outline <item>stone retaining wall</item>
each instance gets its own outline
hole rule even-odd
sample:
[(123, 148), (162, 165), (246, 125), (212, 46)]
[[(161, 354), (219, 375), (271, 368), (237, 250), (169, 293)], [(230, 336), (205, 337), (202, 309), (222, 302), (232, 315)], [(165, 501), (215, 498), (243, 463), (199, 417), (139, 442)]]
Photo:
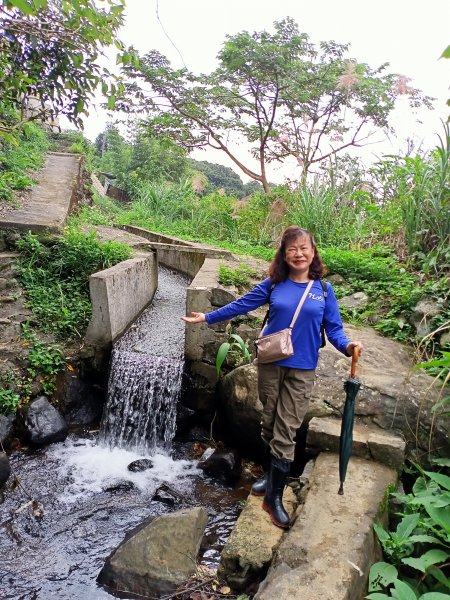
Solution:
[[(226, 331), (227, 321), (211, 326), (206, 324), (196, 325), (187, 325), (185, 335), (185, 357), (191, 373), (196, 396), (196, 403), (193, 408), (209, 412), (214, 407), (215, 386), (217, 379), (215, 364), (215, 355), (220, 344), (228, 339)], [(233, 293), (223, 289), (218, 282), (218, 272), (220, 261), (215, 259), (206, 258), (202, 266), (187, 291), (186, 306), (186, 314), (190, 315), (192, 311), (209, 312), (237, 298)]]

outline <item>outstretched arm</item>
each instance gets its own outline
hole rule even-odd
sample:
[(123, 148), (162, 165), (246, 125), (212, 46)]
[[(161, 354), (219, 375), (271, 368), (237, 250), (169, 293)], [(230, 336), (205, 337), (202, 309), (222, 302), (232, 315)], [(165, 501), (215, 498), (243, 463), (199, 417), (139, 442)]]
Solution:
[(182, 316), (181, 319), (186, 322), (192, 324), (205, 322), (206, 321), (205, 316), (205, 314), (200, 312), (196, 312), (192, 311), (191, 313), (192, 317), (186, 316)]

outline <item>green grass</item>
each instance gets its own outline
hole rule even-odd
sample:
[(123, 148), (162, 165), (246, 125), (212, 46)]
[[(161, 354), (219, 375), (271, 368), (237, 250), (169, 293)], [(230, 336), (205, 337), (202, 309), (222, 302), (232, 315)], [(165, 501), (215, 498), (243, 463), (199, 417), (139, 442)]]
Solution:
[(92, 273), (103, 270), (131, 257), (132, 250), (124, 244), (112, 241), (104, 242), (99, 241), (94, 232), (87, 234), (73, 227), (68, 229), (63, 236), (48, 239), (43, 241), (36, 235), (29, 233), (22, 237), (17, 244), (21, 253), (19, 278), (26, 291), (28, 302), (42, 329), (53, 333), (62, 338), (79, 338), (83, 336), (91, 315), (91, 306), (89, 294), (89, 277)]
[(10, 142), (4, 141), (0, 147), (0, 201), (14, 202), (14, 198), (15, 192), (24, 190), (32, 186), (34, 183), (31, 172), (41, 167), (44, 161), (45, 154), (50, 147), (50, 143), (44, 130), (39, 126), (34, 123), (27, 123), (24, 127), (20, 135), (18, 142)]

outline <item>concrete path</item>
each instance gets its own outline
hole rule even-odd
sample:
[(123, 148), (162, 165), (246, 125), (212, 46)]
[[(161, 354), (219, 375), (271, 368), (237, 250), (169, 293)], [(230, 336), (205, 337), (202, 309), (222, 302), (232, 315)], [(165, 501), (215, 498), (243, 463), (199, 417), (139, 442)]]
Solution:
[(80, 177), (80, 171), (81, 159), (79, 155), (54, 152), (47, 155), (44, 167), (38, 174), (39, 181), (37, 185), (32, 188), (30, 193), (19, 208), (10, 210), (0, 214), (0, 229), (10, 228), (36, 232), (47, 231), (58, 233), (64, 224), (71, 208), (76, 203), (77, 189), (77, 184)]

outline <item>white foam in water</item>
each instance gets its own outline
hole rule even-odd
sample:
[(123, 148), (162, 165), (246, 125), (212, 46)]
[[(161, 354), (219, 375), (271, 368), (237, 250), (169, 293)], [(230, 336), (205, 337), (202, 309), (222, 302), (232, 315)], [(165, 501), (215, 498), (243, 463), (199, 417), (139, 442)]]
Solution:
[[(70, 480), (59, 500), (66, 503), (74, 503), (78, 498), (101, 492), (110, 485), (119, 481), (131, 481), (139, 490), (151, 494), (163, 483), (167, 483), (178, 490), (190, 488), (190, 478), (200, 472), (195, 466), (195, 462), (186, 460), (174, 460), (162, 452), (149, 457), (128, 450), (97, 445), (93, 440), (74, 439), (68, 438), (64, 443), (52, 445), (48, 453), (60, 462), (60, 472), (65, 476), (69, 476)], [(153, 464), (152, 468), (142, 472), (131, 472), (127, 468), (130, 463), (136, 460), (146, 458), (151, 460)]]

